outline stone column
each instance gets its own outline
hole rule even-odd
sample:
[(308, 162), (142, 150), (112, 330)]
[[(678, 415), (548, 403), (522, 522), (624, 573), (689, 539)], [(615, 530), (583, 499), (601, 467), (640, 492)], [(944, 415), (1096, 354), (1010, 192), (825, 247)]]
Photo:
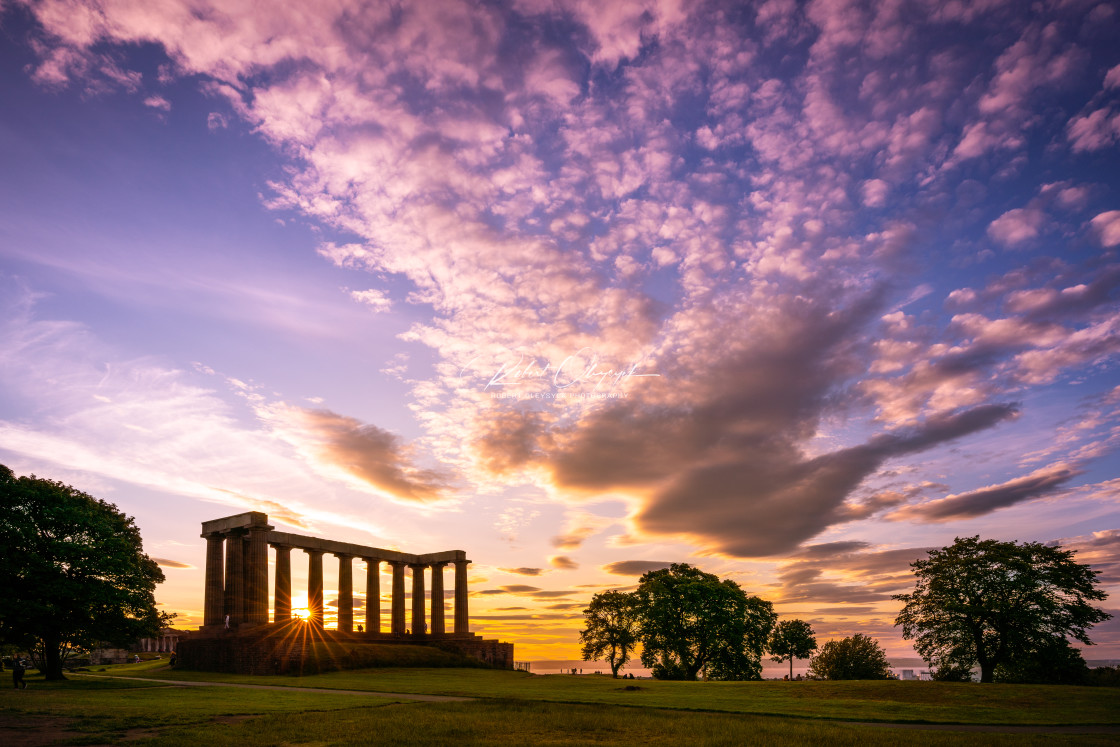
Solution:
[(323, 551), (319, 550), (304, 549), (309, 558), (308, 606), (310, 613), (310, 621), (321, 628), (324, 624), (323, 565), (322, 561)]
[(411, 630), (414, 635), (422, 635), (426, 633), (425, 595), (424, 570), (426, 565), (417, 563), (408, 565), (412, 571), (412, 603)]
[(366, 632), (375, 634), (380, 633), (380, 583), (379, 574), (380, 560), (373, 558), (363, 558), (367, 564), (366, 589)]
[(338, 618), (337, 629), (342, 632), (353, 632), (353, 601), (352, 556), (347, 554), (334, 553), (339, 560), (338, 587)]
[(276, 551), (276, 560), (274, 584), (274, 601), (275, 609), (274, 622), (285, 622), (291, 619), (291, 547), (283, 545), (273, 545)]
[(455, 581), (454, 630), (455, 634), (464, 635), (469, 633), (468, 593), (467, 582), (467, 567), (471, 560), (455, 560)]
[(405, 563), (401, 561), (389, 561), (392, 569), (391, 633), (395, 635), (403, 635), (405, 631), (405, 590), (404, 571)]
[(232, 530), (227, 533), (225, 543), (226, 568), (225, 573), (225, 613), (229, 615), (231, 630), (244, 621), (245, 598), (244, 585), (243, 537), (241, 530)]
[(443, 570), (446, 563), (442, 562), (436, 562), (431, 565), (432, 570), (431, 589), (431, 634), (436, 635), (443, 635), (445, 631)]
[(255, 625), (268, 624), (268, 554), (267, 529), (259, 527), (250, 527), (248, 534), (248, 539), (246, 543), (247, 554), (245, 559), (246, 573), (246, 622)]
[(221, 534), (213, 533), (204, 536), (207, 542), (206, 555), (204, 599), (204, 626), (220, 625), (223, 623), (224, 596), (223, 559), (223, 539)]

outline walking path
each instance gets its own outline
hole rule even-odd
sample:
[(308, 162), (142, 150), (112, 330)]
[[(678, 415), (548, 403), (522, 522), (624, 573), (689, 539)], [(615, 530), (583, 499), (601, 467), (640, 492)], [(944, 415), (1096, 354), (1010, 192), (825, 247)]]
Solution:
[(433, 702), (453, 702), (470, 701), (475, 699), (469, 697), (386, 692), (290, 686), (259, 685), (243, 683), (230, 683), (199, 681), (173, 680), (128, 676), (100, 675), (85, 673), (72, 673), (78, 676), (118, 679), (157, 683), (167, 686), (188, 687), (229, 687), (234, 688), (297, 692), (364, 695), (405, 700)]

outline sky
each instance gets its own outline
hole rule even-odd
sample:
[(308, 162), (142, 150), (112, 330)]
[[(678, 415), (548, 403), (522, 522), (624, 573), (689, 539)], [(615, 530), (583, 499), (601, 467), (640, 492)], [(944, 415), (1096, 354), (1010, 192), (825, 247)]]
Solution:
[[(845, 0), (722, 2), (552, 0), (268, 3), (233, 0), (0, 0), (0, 464), (73, 484), (130, 514), (167, 576), (156, 597), (182, 629), (201, 624), (204, 552), (200, 522), (250, 510), (267, 512), (276, 529), (416, 553), (463, 549), (471, 559), (471, 629), (515, 644), (517, 660), (578, 658), (582, 610), (596, 591), (633, 588), (643, 571), (690, 562), (774, 603), (780, 617), (810, 620), (820, 641), (866, 632), (896, 657), (914, 654), (892, 623), (914, 581), (908, 564), (961, 536), (1058, 543), (1098, 570), (1108, 610), (1120, 614), (1120, 36), (1120, 9), (1097, 0)], [(1086, 658), (1120, 658), (1120, 619), (1096, 626)], [(293, 559), (296, 600), (305, 592), (306, 563)], [(337, 592), (336, 568), (327, 558), (327, 601)]]

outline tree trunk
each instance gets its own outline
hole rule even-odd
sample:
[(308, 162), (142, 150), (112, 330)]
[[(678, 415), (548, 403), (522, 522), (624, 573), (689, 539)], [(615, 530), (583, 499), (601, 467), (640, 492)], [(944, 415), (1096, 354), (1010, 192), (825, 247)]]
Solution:
[(62, 680), (66, 679), (63, 673), (61, 651), (60, 636), (51, 634), (43, 636), (43, 657), (45, 664), (45, 670), (43, 673), (46, 680)]
[(793, 679), (793, 662), (794, 658), (791, 654), (790, 659), (790, 671), (789, 678), (791, 682)]
[(993, 682), (995, 665), (989, 662), (980, 662), (981, 672), (981, 676), (980, 683), (989, 683)]

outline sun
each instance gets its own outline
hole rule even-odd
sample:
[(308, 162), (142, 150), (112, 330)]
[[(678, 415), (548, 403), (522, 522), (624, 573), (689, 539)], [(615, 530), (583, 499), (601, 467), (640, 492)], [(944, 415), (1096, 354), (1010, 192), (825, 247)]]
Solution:
[(300, 609), (293, 609), (292, 612), (293, 617), (306, 622), (311, 619), (311, 610), (304, 608)]

